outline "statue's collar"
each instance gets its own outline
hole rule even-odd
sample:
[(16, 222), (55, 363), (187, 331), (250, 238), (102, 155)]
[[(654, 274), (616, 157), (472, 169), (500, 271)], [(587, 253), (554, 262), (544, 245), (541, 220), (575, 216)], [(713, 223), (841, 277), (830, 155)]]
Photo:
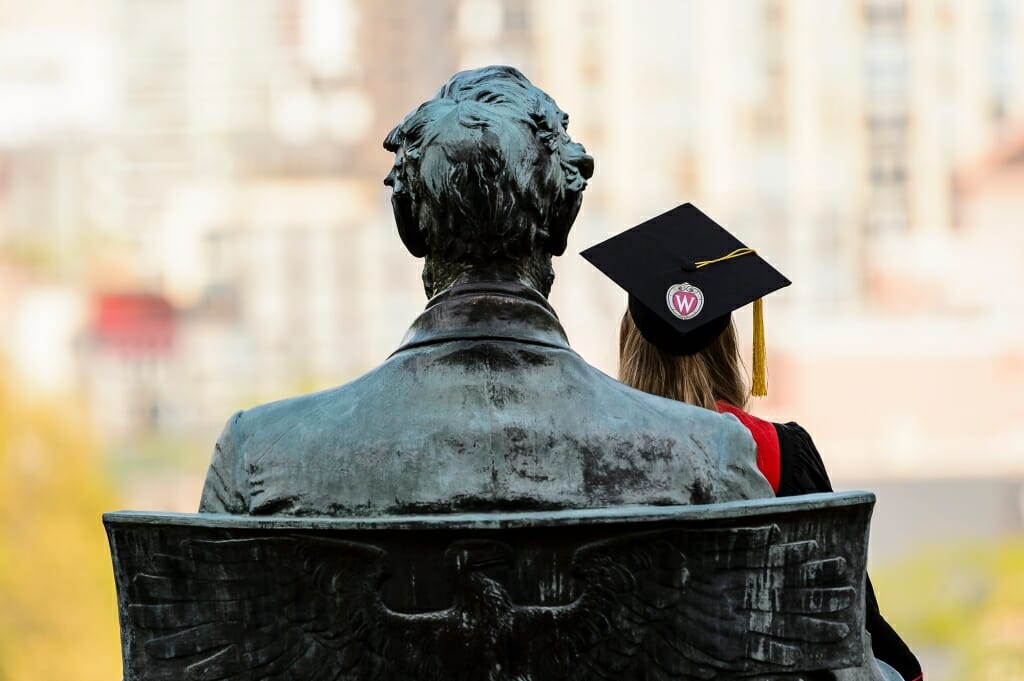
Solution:
[(553, 309), (543, 295), (531, 288), (517, 282), (501, 281), (476, 282), (456, 284), (431, 298), (422, 314), (415, 320), (395, 353), (429, 344), (455, 340), (482, 339), (510, 340), (568, 349), (568, 340)]

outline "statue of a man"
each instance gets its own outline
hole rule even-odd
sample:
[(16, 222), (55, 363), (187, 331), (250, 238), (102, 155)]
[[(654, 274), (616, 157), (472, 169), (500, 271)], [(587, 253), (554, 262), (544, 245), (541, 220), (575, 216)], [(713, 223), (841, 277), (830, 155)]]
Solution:
[(771, 496), (770, 488), (755, 466), (754, 446), (746, 429), (732, 417), (655, 397), (626, 387), (586, 363), (571, 348), (547, 297), (553, 280), (551, 257), (563, 253), (594, 161), (566, 132), (568, 118), (551, 98), (511, 67), (489, 67), (457, 74), (430, 100), (420, 106), (388, 135), (384, 146), (396, 156), (385, 183), (392, 187), (397, 231), (411, 254), (424, 259), (423, 281), (429, 302), (396, 351), (376, 369), (341, 387), (264, 405), (233, 415), (217, 443), (199, 510), (242, 514), (345, 515), (599, 507), (633, 504), (688, 504)]

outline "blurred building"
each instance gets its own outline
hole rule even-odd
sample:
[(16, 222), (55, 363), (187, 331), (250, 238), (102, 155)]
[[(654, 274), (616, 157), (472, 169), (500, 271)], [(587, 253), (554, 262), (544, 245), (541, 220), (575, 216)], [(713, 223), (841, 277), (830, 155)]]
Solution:
[(1024, 237), (1017, 225), (1024, 212), (1024, 135), (1011, 135), (971, 163), (962, 164), (951, 180), (954, 221), (948, 229), (916, 229), (872, 237), (865, 286), (874, 311), (870, 316), (852, 315), (824, 324), (812, 317), (790, 317), (777, 332), (786, 340), (773, 359), (773, 394), (763, 408), (781, 419), (789, 413), (823, 427), (834, 460), (833, 473), (849, 482), (883, 474), (901, 477), (961, 477), (1024, 472), (1024, 403), (1018, 397), (1024, 381), (1024, 304), (1016, 293), (1024, 289)]
[(94, 421), (104, 432), (119, 434), (145, 432), (179, 425), (172, 416), (182, 407), (182, 393), (188, 390), (177, 382), (178, 339), (180, 322), (179, 312), (161, 295), (134, 293), (101, 293), (92, 299), (86, 332), (81, 339), (81, 358), (89, 369), (84, 375)]
[[(192, 398), (170, 397), (161, 411), (179, 427), (210, 434), (235, 407), (349, 379), (384, 359), (424, 302), (417, 267), (396, 240), (382, 179), (391, 164), (380, 143), (390, 128), (456, 70), (494, 63), (514, 63), (571, 113), (570, 131), (596, 158), (596, 170), (566, 256), (557, 260), (553, 302), (580, 353), (614, 373), (615, 332), (625, 297), (572, 253), (681, 201), (692, 200), (756, 247), (796, 282), (767, 305), (774, 393), (761, 411), (804, 420), (845, 462), (868, 450), (878, 452), (872, 464), (909, 474), (939, 439), (953, 452), (979, 437), (1018, 438), (997, 424), (1013, 412), (979, 413), (942, 437), (920, 426), (935, 419), (952, 428), (954, 409), (925, 406), (942, 385), (964, 395), (986, 382), (987, 399), (1002, 403), (1017, 372), (1024, 318), (1016, 304), (981, 295), (949, 273), (969, 258), (988, 291), (1017, 285), (1021, 259), (1010, 226), (1020, 184), (1014, 134), (1024, 123), (1024, 7), (1008, 0), (755, 0), (745, 3), (681, 0), (624, 3), (617, 0), (395, 0), (101, 0), (86, 10), (70, 0), (45, 0), (34, 13), (6, 0), (0, 8), (0, 146), (0, 248), (30, 280), (94, 292), (161, 296), (175, 311), (174, 375)], [(882, 399), (863, 416), (890, 424), (866, 434), (829, 416), (842, 401), (828, 376), (840, 376), (854, 408), (882, 381), (899, 382), (908, 411)], [(139, 376), (111, 370), (93, 353), (82, 361), (91, 395), (129, 394)], [(64, 305), (66, 327), (86, 325), (81, 302)], [(172, 390), (153, 377), (155, 394)], [(869, 369), (892, 366), (887, 378)]]
[(553, 9), (535, 4), (538, 77), (573, 115), (573, 126), (598, 159), (598, 173), (587, 202), (610, 217), (609, 231), (617, 230), (676, 201), (691, 198), (764, 249), (801, 283), (786, 295), (803, 305), (859, 307), (871, 298), (866, 286), (868, 243), (875, 235), (913, 231), (951, 231), (955, 226), (953, 181), (959, 168), (983, 154), (1024, 118), (1024, 8), (1007, 1), (963, 2), (884, 0), (761, 0), (739, 3), (662, 0), (638, 8), (609, 0), (575, 0)]

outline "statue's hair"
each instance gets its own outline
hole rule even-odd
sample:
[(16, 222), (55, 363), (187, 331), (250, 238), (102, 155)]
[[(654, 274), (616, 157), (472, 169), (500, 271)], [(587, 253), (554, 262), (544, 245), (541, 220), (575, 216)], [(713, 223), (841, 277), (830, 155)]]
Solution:
[(395, 201), (407, 201), (409, 225), (398, 224), (403, 239), (414, 255), (429, 255), (453, 262), (479, 263), (518, 259), (541, 251), (555, 256), (564, 252), (568, 233), (579, 209), (582, 193), (593, 170), (593, 159), (567, 134), (568, 117), (549, 96), (531, 84), (518, 70), (507, 66), (493, 66), (456, 74), (434, 96), (409, 115), (387, 135), (384, 148), (397, 154), (392, 174)]

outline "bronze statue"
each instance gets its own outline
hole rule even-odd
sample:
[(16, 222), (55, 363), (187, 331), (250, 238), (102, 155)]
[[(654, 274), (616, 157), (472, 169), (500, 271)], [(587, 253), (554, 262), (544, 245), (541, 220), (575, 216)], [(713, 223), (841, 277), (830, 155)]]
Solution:
[(212, 513), (345, 516), (430, 512), (604, 507), (631, 504), (693, 504), (771, 496), (771, 489), (756, 468), (752, 438), (736, 419), (632, 390), (595, 369), (573, 352), (547, 298), (553, 279), (551, 257), (562, 254), (594, 161), (567, 133), (568, 115), (513, 67), (498, 66), (459, 73), (387, 135), (384, 147), (396, 155), (385, 183), (393, 188), (392, 202), (399, 235), (412, 255), (424, 258), (423, 282), (430, 301), (397, 350), (379, 367), (344, 386), (265, 405), (233, 415), (217, 443), (199, 510)]
[(495, 681), (709, 679), (883, 681), (863, 628), (866, 541), (873, 496), (859, 492), (770, 500), (771, 488), (757, 470), (751, 436), (734, 418), (633, 390), (594, 369), (573, 352), (546, 297), (553, 279), (550, 257), (562, 253), (594, 162), (566, 133), (567, 118), (554, 102), (511, 67), (491, 67), (458, 74), (387, 136), (396, 161), (388, 177), (400, 236), (413, 255), (425, 258), (424, 283), (430, 301), (397, 350), (379, 367), (347, 385), (262, 406), (233, 416), (216, 446), (198, 514), (111, 513), (105, 516), (117, 587), (125, 681), (196, 679)]

